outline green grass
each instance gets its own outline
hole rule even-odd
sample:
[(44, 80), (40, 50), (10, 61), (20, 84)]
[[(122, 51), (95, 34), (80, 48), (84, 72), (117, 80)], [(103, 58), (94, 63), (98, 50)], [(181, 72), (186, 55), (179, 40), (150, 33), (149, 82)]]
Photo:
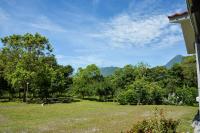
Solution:
[(47, 105), (43, 107), (39, 104), (9, 103), (0, 103), (0, 132), (45, 132), (52, 133), (50, 132), (85, 133), (91, 133), (95, 132), (106, 133), (119, 133), (122, 131), (126, 131), (131, 128), (134, 123), (148, 117), (152, 116), (154, 111), (156, 107), (159, 109), (164, 109), (166, 113), (167, 117), (181, 120), (181, 124), (178, 131), (188, 131), (192, 132), (191, 123), (194, 116), (197, 110), (197, 107), (181, 106), (167, 106), (163, 105), (159, 106), (152, 105), (136, 106), (123, 105), (119, 105), (115, 103), (106, 103), (91, 101), (82, 101), (74, 103), (66, 104), (55, 104)]

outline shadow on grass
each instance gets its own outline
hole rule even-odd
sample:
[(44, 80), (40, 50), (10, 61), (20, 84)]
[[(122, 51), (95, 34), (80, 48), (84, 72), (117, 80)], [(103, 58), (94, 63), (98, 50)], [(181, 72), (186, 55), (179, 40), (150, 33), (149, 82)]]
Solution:
[(80, 100), (79, 99), (75, 99), (72, 97), (65, 97), (61, 98), (49, 98), (41, 100), (42, 99), (32, 99), (27, 102), (27, 103), (36, 104), (50, 104), (63, 103), (67, 103), (80, 102)]
[(101, 99), (94, 97), (86, 97), (88, 98), (83, 98), (83, 100), (86, 100), (100, 102), (113, 102), (113, 99)]
[(86, 97), (88, 98), (83, 98), (83, 100), (95, 101), (99, 102), (100, 100), (98, 98), (90, 97)]
[[(39, 98), (28, 98), (27, 102), (25, 103), (30, 104), (48, 104), (63, 103), (69, 103), (80, 102), (82, 100), (94, 101), (99, 102), (113, 102), (113, 99), (100, 99), (97, 97), (87, 97), (83, 98), (77, 97), (60, 97), (56, 98), (47, 98), (43, 99)], [(0, 102), (22, 102), (23, 104), (23, 100), (19, 98), (11, 98), (13, 99), (5, 98), (0, 98)]]
[(0, 99), (0, 102), (4, 103), (5, 102), (10, 102), (10, 99)]
[[(48, 104), (63, 103), (69, 103), (78, 102), (82, 101), (80, 99), (76, 99), (72, 97), (64, 97), (60, 98), (48, 98), (44, 99), (38, 98), (34, 98), (28, 99), (26, 103), (29, 104)], [(9, 99), (7, 98), (2, 98), (1, 97), (0, 102), (4, 103), (9, 102), (22, 102), (23, 104), (23, 100), (18, 98)]]

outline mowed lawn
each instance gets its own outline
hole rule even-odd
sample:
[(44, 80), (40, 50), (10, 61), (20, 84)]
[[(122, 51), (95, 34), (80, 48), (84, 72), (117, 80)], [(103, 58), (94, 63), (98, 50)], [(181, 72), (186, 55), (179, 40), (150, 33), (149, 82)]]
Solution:
[(81, 101), (77, 102), (68, 104), (55, 104), (47, 105), (43, 107), (39, 104), (9, 103), (0, 103), (0, 132), (6, 132), (10, 133), (15, 132), (36, 132), (34, 133), (42, 132), (46, 132), (50, 133), (54, 132), (57, 133), (61, 132), (66, 133), (95, 133), (93, 132), (102, 133), (119, 133), (122, 131), (126, 131), (131, 128), (133, 124), (145, 118), (148, 118), (153, 115), (154, 108), (164, 109), (167, 115), (167, 117), (181, 120), (181, 124), (178, 131), (188, 131), (192, 132), (191, 123), (194, 116), (197, 110), (197, 107), (181, 106), (167, 106), (163, 105), (159, 106), (151, 105), (137, 106), (123, 105), (119, 105), (116, 103), (107, 103), (91, 101)]

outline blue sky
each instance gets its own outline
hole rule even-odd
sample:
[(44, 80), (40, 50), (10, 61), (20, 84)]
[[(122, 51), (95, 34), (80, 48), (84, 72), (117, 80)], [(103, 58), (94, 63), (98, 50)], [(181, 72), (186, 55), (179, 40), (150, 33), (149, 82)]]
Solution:
[(127, 64), (131, 64), (135, 65), (139, 62), (143, 62), (148, 64), (151, 66), (164, 65), (173, 57), (178, 54), (186, 55), (186, 51), (182, 34), (181, 29), (179, 25), (169, 24), (167, 16), (177, 12), (186, 11), (185, 0), (0, 0), (0, 37), (13, 34), (23, 34), (28, 32), (33, 33), (38, 32), (46, 36), (54, 47), (54, 54), (55, 54), (59, 64), (65, 65), (70, 64), (75, 68), (84, 67), (89, 64), (95, 64), (101, 67), (110, 66), (117, 66), (122, 67)]

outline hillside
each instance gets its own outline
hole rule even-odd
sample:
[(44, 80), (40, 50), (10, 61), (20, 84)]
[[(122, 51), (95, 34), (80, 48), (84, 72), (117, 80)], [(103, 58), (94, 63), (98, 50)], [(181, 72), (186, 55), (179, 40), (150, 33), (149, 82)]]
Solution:
[(102, 75), (104, 76), (108, 76), (113, 74), (114, 72), (118, 67), (101, 67), (100, 70)]
[[(174, 64), (182, 62), (182, 61), (184, 57), (185, 56), (180, 55), (176, 55), (176, 56), (172, 58), (169, 62), (166, 63), (166, 65), (163, 65), (167, 68), (171, 68)], [(112, 75), (117, 68), (118, 68), (120, 67), (116, 67), (110, 66), (112, 67), (101, 67), (100, 69), (101, 73), (103, 76), (107, 76)]]
[(174, 64), (182, 62), (182, 61), (184, 57), (185, 56), (179, 55), (177, 55), (169, 61), (165, 66), (167, 68), (171, 68)]

